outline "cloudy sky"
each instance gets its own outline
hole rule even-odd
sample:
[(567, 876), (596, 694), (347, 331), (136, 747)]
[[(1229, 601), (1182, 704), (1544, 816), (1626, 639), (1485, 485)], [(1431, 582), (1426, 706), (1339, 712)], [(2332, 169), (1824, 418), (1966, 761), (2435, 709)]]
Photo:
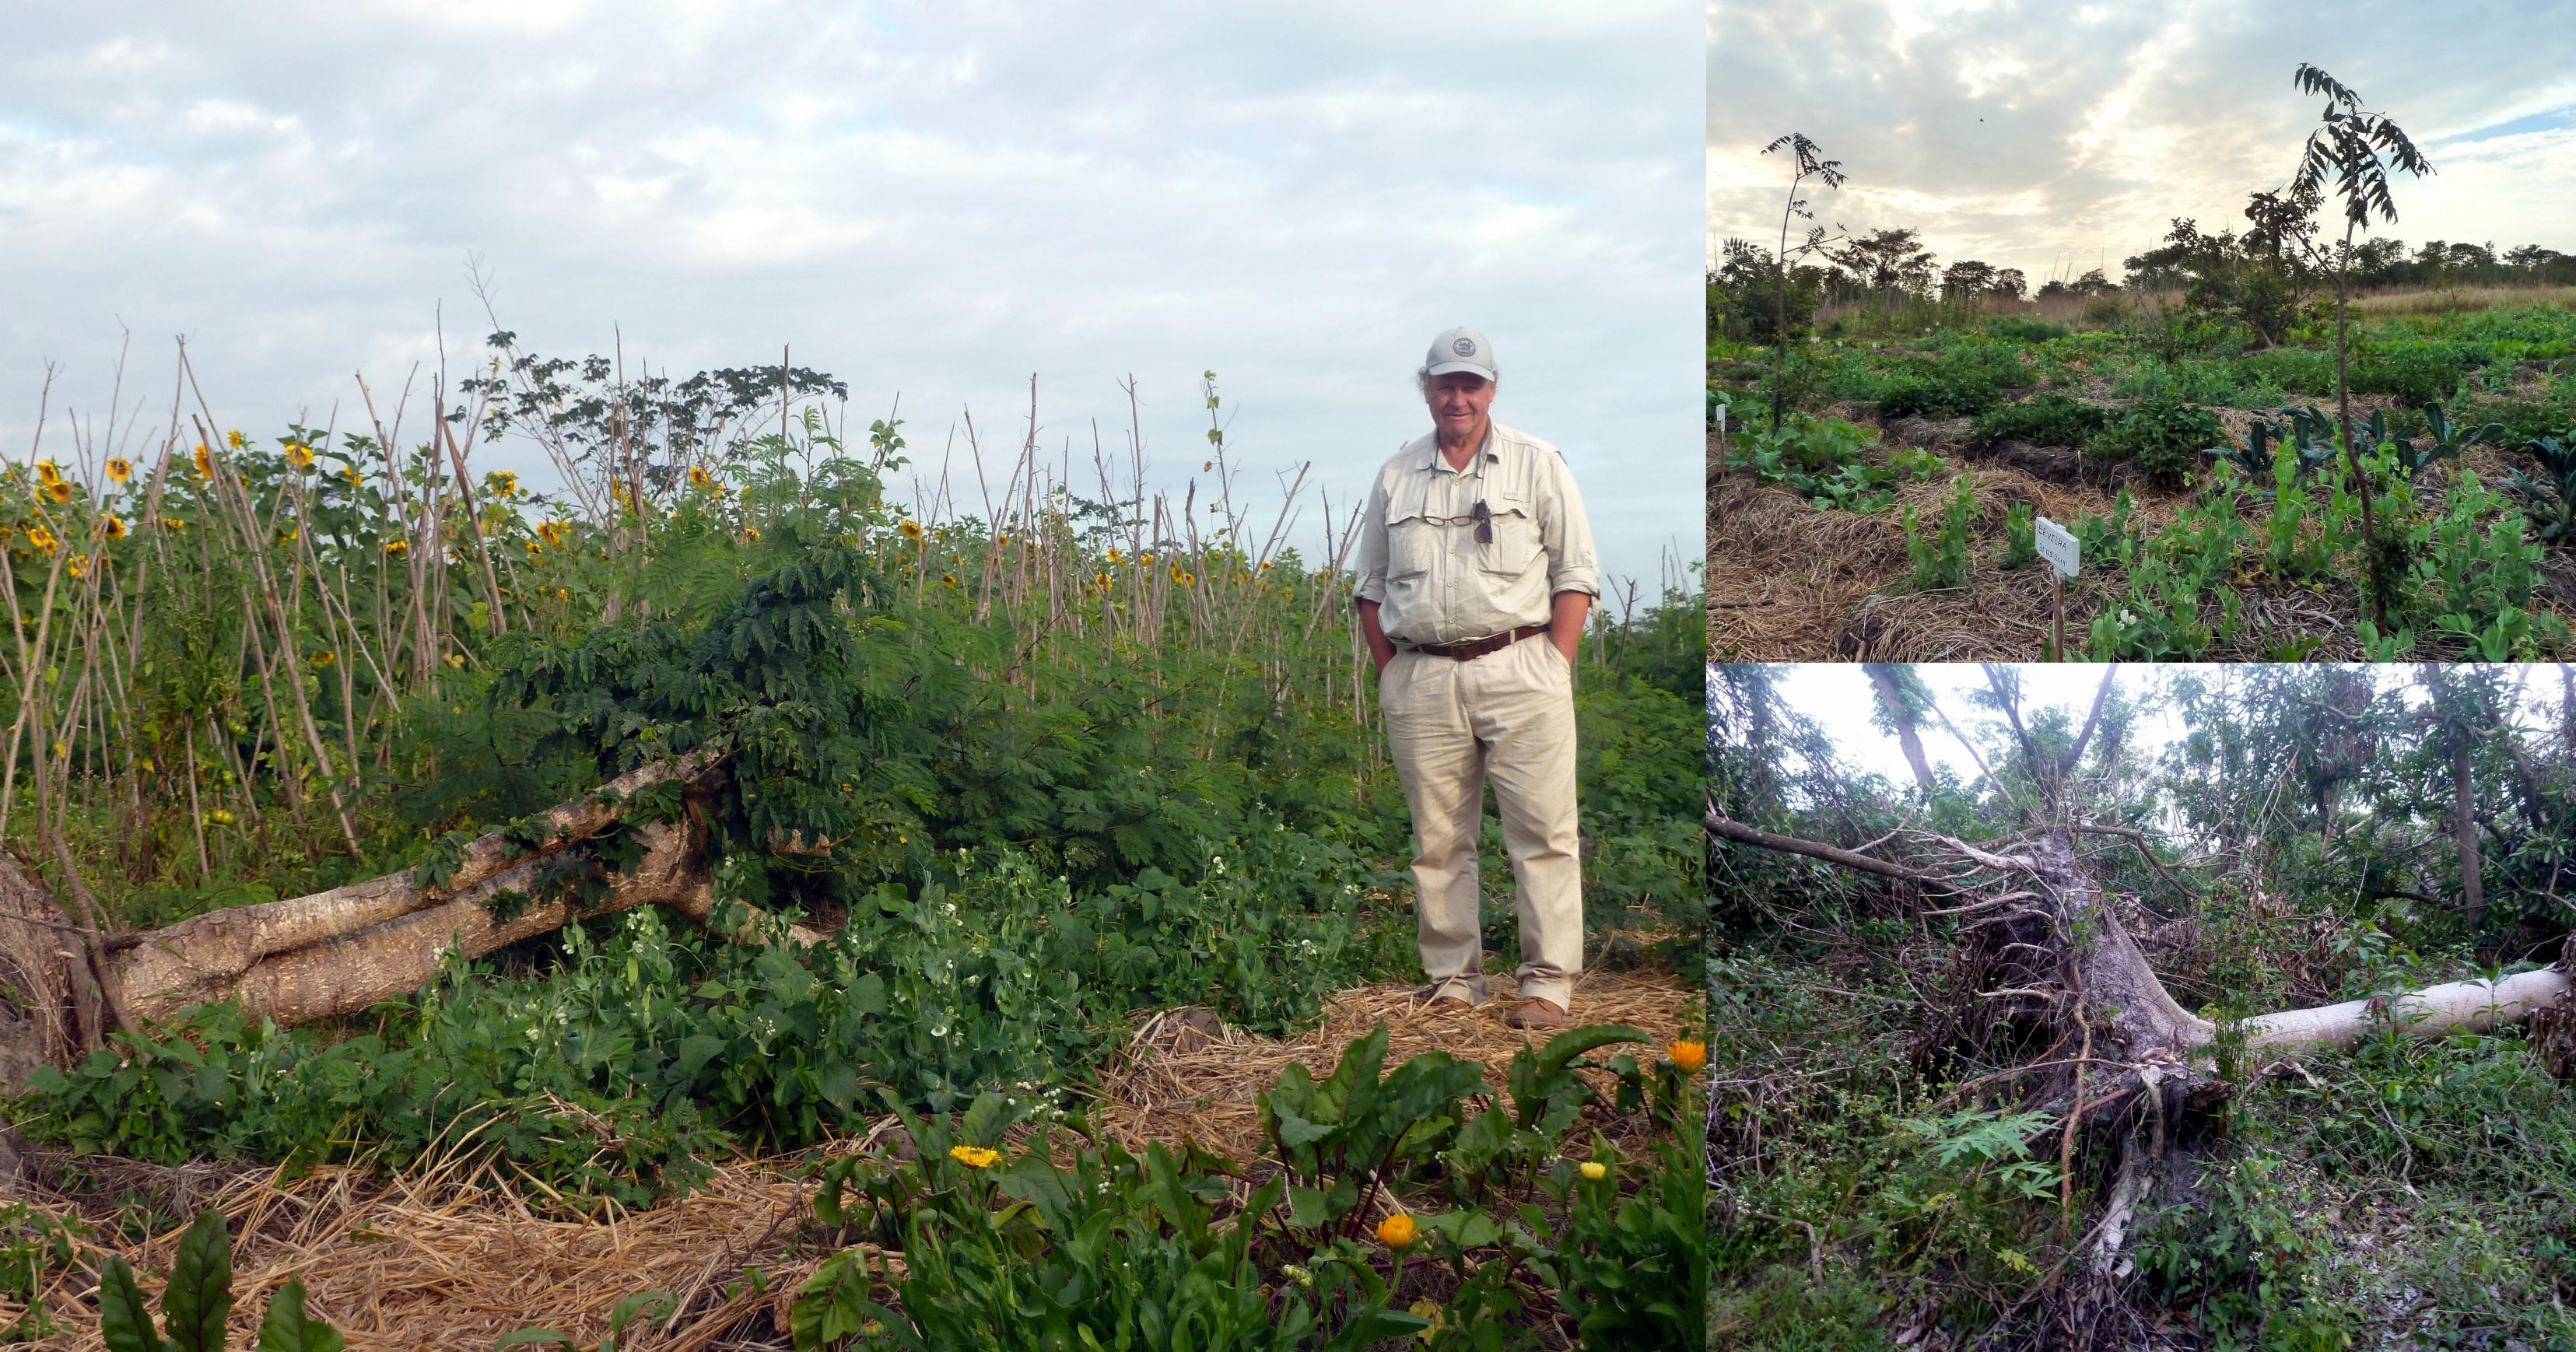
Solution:
[[(569, 357), (612, 350), (673, 373), (794, 358), (847, 380), (859, 428), (900, 396), (913, 451), (935, 464), (962, 409), (1016, 447), (1035, 374), (1043, 445), (1118, 443), (1128, 418), (1120, 377), (1139, 381), (1147, 449), (1165, 484), (1198, 470), (1206, 448), (1198, 375), (1216, 370), (1251, 482), (1308, 459), (1339, 510), (1396, 444), (1428, 427), (1410, 379), (1432, 334), (1463, 321), (1487, 330), (1506, 373), (1497, 417), (1558, 443), (1577, 470), (1609, 570), (1655, 585), (1664, 555), (1699, 555), (1698, 344), (1700, 13), (1677, 0), (1480, 6), (1471, 21), (1436, 10), (1370, 5), (596, 4), (573, 0), (410, 0), (364, 6), (15, 6), (0, 80), (0, 446), (17, 458), (30, 446), (44, 361), (59, 362), (53, 416), (103, 414), (122, 331), (134, 334), (126, 400), (167, 408), (173, 335), (183, 335), (218, 419), (271, 436), (292, 419), (353, 421), (358, 370), (382, 393), (435, 356), (442, 305), (451, 366), (463, 367), (489, 327), (466, 279), (477, 257), (522, 348)], [(538, 468), (533, 447), (500, 448), (491, 467)]]
[(2576, 0), (2430, 4), (2415, 0), (2273, 3), (2254, 0), (2100, 0), (2075, 6), (2026, 0), (1821, 0), (1797, 6), (1710, 0), (1708, 54), (1709, 252), (1730, 235), (1776, 242), (1787, 183), (1780, 156), (1758, 153), (1775, 136), (1798, 130), (1820, 144), (1851, 176), (1844, 189), (1813, 194), (1817, 224), (1852, 229), (1917, 227), (1942, 263), (1970, 257), (2022, 269), (2034, 283), (2100, 266), (2116, 278), (2121, 259), (2157, 245), (2173, 217), (2194, 217), (2204, 230), (2240, 228), (2247, 193), (2278, 187), (2290, 174), (2323, 102), (2296, 92), (2291, 75), (2301, 61), (2323, 67), (2401, 125), (2434, 162), (2433, 178), (2397, 181), (2395, 238), (2576, 247)]

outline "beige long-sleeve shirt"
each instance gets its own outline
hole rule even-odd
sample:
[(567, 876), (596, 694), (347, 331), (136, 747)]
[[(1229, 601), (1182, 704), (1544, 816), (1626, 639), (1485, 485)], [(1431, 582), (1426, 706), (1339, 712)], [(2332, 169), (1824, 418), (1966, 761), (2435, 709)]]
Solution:
[[(1463, 471), (1450, 468), (1438, 450), (1436, 433), (1411, 441), (1380, 468), (1366, 509), (1355, 567), (1357, 598), (1378, 602), (1380, 628), (1397, 642), (1445, 644), (1475, 640), (1550, 620), (1552, 595), (1569, 590), (1599, 596), (1597, 557), (1578, 489), (1560, 453), (1550, 443), (1494, 423), (1482, 449)], [(1493, 523), (1492, 543), (1476, 542), (1472, 506), (1484, 500)]]

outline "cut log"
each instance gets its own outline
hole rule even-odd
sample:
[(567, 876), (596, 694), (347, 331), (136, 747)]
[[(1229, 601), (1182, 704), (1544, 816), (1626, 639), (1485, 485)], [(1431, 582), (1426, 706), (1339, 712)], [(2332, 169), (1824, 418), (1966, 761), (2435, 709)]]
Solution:
[[(206, 913), (148, 933), (111, 936), (114, 975), (133, 1018), (161, 1021), (192, 1005), (237, 1000), (284, 1027), (349, 1013), (417, 990), (454, 954), (475, 959), (578, 918), (648, 904), (665, 905), (703, 926), (713, 918), (714, 901), (707, 856), (695, 826), (658, 820), (635, 827), (643, 855), (631, 871), (606, 877), (607, 895), (579, 908), (549, 890), (540, 874), (579, 862), (590, 840), (619, 821), (624, 800), (643, 788), (674, 781), (701, 787), (719, 768), (721, 757), (696, 753), (630, 771), (599, 792), (542, 813), (551, 834), (534, 852), (521, 852), (493, 831), (471, 842), (446, 888), (423, 887), (410, 869), (305, 897)], [(81, 1049), (64, 1012), (79, 995), (80, 935), (38, 881), (0, 854), (0, 1045), (33, 1054), (0, 1058), (0, 1093), (12, 1092), (37, 1063), (64, 1064)], [(758, 911), (743, 907), (746, 917), (725, 937), (759, 943), (770, 931)], [(494, 904), (505, 891), (540, 898), (504, 922)], [(820, 934), (791, 926), (784, 935), (799, 946), (820, 942)]]

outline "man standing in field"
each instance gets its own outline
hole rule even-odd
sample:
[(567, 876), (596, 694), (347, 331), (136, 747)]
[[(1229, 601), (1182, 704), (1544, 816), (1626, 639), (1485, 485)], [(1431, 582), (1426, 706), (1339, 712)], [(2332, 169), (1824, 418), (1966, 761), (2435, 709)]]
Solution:
[(1378, 697), (1413, 824), (1419, 943), (1434, 1008), (1464, 1009), (1485, 1002), (1477, 847), (1485, 783), (1494, 786), (1515, 884), (1521, 951), (1518, 1005), (1504, 1016), (1514, 1027), (1543, 1028), (1566, 1024), (1583, 941), (1571, 670), (1588, 609), (1599, 590), (1592, 537), (1572, 475), (1554, 446), (1491, 421), (1499, 373), (1484, 335), (1458, 327), (1435, 338), (1419, 378), (1435, 431), (1411, 442), (1380, 468), (1366, 510), (1356, 568), (1356, 609), (1379, 675)]

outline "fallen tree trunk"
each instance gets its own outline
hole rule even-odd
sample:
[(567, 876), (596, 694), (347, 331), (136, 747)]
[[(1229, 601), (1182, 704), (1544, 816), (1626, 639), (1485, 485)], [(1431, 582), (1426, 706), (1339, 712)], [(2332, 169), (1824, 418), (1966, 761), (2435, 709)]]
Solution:
[[(545, 832), (535, 848), (523, 850), (495, 830), (469, 843), (442, 887), (427, 886), (410, 869), (304, 897), (209, 912), (151, 932), (108, 936), (113, 975), (135, 1019), (161, 1021), (192, 1005), (236, 999), (284, 1027), (349, 1013), (416, 990), (453, 954), (473, 959), (588, 915), (659, 903), (704, 926), (714, 915), (712, 880), (700, 833), (687, 819), (634, 824), (640, 857), (629, 871), (604, 873), (605, 894), (579, 904), (547, 880), (598, 866), (592, 841), (623, 821), (624, 806), (638, 791), (673, 782), (701, 792), (721, 773), (721, 756), (695, 753), (639, 768), (590, 795), (549, 809), (513, 829), (522, 841)], [(36, 1064), (64, 1064), (81, 1050), (62, 1011), (79, 993), (81, 938), (38, 881), (0, 854), (0, 1049), (0, 1093), (10, 1092)], [(726, 937), (759, 943), (767, 932), (756, 910)], [(801, 945), (818, 942), (820, 935), (792, 926), (786, 938)], [(512, 893), (527, 904), (505, 920), (502, 903)]]
[(2548, 968), (2511, 975), (2494, 982), (2479, 980), (2440, 984), (2388, 1000), (2373, 998), (2257, 1016), (2246, 1021), (2249, 1048), (2289, 1054), (2313, 1046), (2347, 1048), (2393, 1024), (2411, 1034), (2432, 1039), (2459, 1031), (2483, 1032), (2519, 1023), (2576, 988), (2567, 973)]

